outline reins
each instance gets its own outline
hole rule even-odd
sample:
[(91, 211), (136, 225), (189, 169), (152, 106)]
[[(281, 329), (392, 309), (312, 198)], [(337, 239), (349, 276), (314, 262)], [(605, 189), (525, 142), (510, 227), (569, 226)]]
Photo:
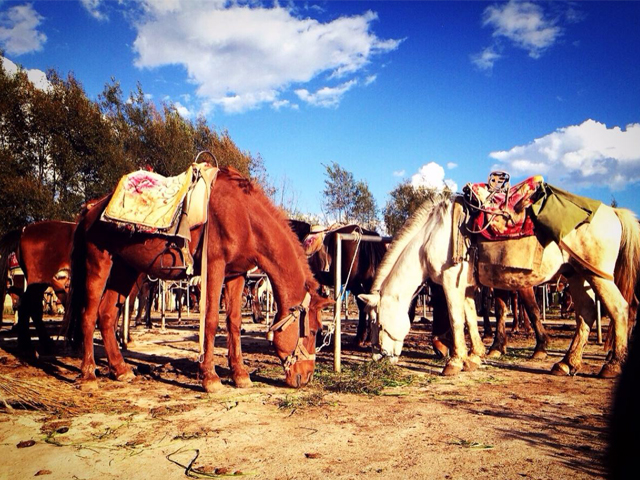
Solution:
[(272, 325), (269, 329), (269, 333), (279, 330), (283, 331), (291, 325), (297, 320), (299, 325), (298, 334), (298, 338), (296, 346), (291, 354), (285, 358), (283, 365), (286, 373), (299, 360), (315, 360), (316, 356), (315, 353), (310, 353), (303, 344), (304, 340), (311, 332), (309, 324), (308, 313), (311, 297), (307, 291), (301, 304), (290, 309), (290, 313)]

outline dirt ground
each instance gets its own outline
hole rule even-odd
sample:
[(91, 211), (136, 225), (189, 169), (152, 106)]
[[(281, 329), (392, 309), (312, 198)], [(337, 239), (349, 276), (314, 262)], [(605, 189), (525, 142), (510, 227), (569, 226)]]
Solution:
[[(254, 387), (238, 390), (227, 381), (224, 330), (217, 337), (217, 366), (226, 388), (220, 394), (208, 395), (201, 389), (197, 376), (196, 320), (169, 321), (166, 330), (137, 328), (132, 333), (135, 342), (125, 354), (139, 374), (133, 383), (118, 383), (108, 378), (102, 350), (96, 347), (102, 372), (95, 387), (77, 385), (79, 359), (58, 343), (59, 355), (28, 362), (16, 358), (16, 340), (6, 317), (0, 333), (0, 384), (12, 391), (0, 390), (0, 398), (9, 399), (14, 409), (0, 408), (0, 480), (44, 476), (49, 479), (157, 478), (168, 479), (240, 476), (263, 479), (348, 479), (361, 477), (387, 479), (559, 479), (603, 478), (608, 413), (615, 381), (595, 378), (605, 356), (592, 335), (582, 371), (575, 377), (559, 378), (548, 374), (552, 364), (560, 358), (573, 332), (573, 322), (548, 324), (552, 338), (550, 358), (541, 362), (529, 360), (534, 341), (532, 335), (511, 335), (509, 354), (498, 360), (487, 360), (479, 370), (452, 378), (438, 376), (443, 365), (430, 348), (430, 323), (414, 323), (399, 369), (400, 381), (391, 381), (384, 388), (368, 393), (348, 393), (338, 379), (350, 377), (351, 392), (368, 361), (369, 353), (349, 347), (356, 329), (353, 321), (344, 322), (343, 376), (332, 374), (333, 352), (325, 348), (318, 356), (319, 373), (311, 385), (298, 391), (284, 386), (282, 368), (264, 335), (265, 325), (247, 323), (242, 345)], [(14, 401), (19, 394), (49, 405), (26, 409)], [(59, 317), (48, 322), (52, 333), (59, 324)]]

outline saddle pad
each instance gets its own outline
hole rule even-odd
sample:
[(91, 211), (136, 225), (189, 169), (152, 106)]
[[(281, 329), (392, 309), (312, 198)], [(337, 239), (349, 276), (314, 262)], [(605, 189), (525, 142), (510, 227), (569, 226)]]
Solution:
[(175, 225), (177, 218), (181, 211), (184, 199), (191, 184), (193, 167), (189, 167), (187, 171), (175, 177), (165, 177), (157, 173), (140, 170), (124, 176), (120, 181), (109, 203), (102, 216), (103, 220), (145, 227), (147, 232), (165, 232), (171, 230)]
[(471, 191), (480, 203), (481, 210), (475, 218), (473, 229), (489, 240), (516, 238), (533, 235), (534, 231), (534, 224), (526, 209), (533, 203), (532, 197), (543, 183), (543, 178), (538, 175), (527, 179), (511, 188), (506, 192), (491, 192), (486, 183), (468, 184)]
[(531, 235), (523, 238), (492, 241), (478, 241), (478, 264), (484, 264), (495, 265), (503, 267), (524, 270), (533, 270), (539, 268), (542, 261), (543, 247), (535, 235)]

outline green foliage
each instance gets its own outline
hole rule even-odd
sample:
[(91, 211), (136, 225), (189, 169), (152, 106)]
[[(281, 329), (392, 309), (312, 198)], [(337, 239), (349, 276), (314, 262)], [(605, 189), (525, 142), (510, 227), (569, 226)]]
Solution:
[(101, 196), (113, 190), (121, 176), (136, 169), (148, 167), (163, 175), (175, 175), (185, 170), (200, 150), (210, 150), (216, 157), (220, 166), (231, 166), (248, 176), (264, 167), (261, 159), (239, 149), (226, 131), (218, 133), (201, 117), (195, 122), (182, 118), (173, 104), (164, 104), (158, 109), (144, 94), (140, 84), (125, 101), (119, 83), (114, 79), (107, 83), (97, 102), (89, 100), (80, 84), (71, 73), (64, 79), (55, 71), (46, 72), (51, 87), (45, 91), (35, 88), (22, 70), (15, 75), (8, 74), (0, 63), (0, 164), (3, 174), (0, 178), (0, 235), (35, 221), (50, 219), (73, 220), (84, 202)]
[(334, 162), (330, 165), (325, 167), (326, 171), (325, 188), (323, 192), (324, 204), (327, 213), (335, 216), (337, 221), (341, 223), (356, 223), (370, 229), (375, 229), (378, 223), (376, 202), (365, 181), (355, 181), (353, 174)]
[(344, 365), (342, 373), (337, 373), (318, 367), (316, 375), (316, 379), (326, 390), (341, 393), (348, 393), (372, 395), (377, 396), (382, 394), (385, 388), (389, 388), (407, 386), (413, 383), (414, 377), (399, 367), (393, 365), (386, 361), (374, 362), (376, 361), (370, 361), (353, 366)]
[(396, 234), (402, 227), (408, 218), (425, 202), (433, 202), (443, 197), (451, 194), (450, 190), (446, 189), (442, 191), (423, 187), (414, 188), (408, 181), (401, 183), (390, 193), (390, 197), (383, 211), (383, 215), (386, 229), (388, 234), (392, 236)]

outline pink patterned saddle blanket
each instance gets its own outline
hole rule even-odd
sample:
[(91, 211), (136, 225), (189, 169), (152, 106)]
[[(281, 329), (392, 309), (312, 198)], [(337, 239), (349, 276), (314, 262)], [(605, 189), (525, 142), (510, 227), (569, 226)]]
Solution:
[(491, 191), (486, 183), (467, 184), (463, 189), (473, 218), (470, 229), (472, 233), (477, 233), (490, 240), (497, 240), (518, 238), (534, 235), (534, 222), (526, 209), (534, 203), (534, 195), (544, 181), (542, 176), (538, 175), (529, 178), (514, 186), (503, 190)]
[[(172, 177), (165, 177), (157, 173), (143, 170), (136, 171), (122, 177), (109, 203), (102, 216), (102, 220), (112, 222), (129, 229), (136, 231), (169, 235), (180, 235), (206, 222), (206, 204), (211, 186), (217, 174), (218, 169), (206, 163), (194, 163), (182, 174)], [(187, 218), (187, 225), (181, 225), (183, 211)]]

